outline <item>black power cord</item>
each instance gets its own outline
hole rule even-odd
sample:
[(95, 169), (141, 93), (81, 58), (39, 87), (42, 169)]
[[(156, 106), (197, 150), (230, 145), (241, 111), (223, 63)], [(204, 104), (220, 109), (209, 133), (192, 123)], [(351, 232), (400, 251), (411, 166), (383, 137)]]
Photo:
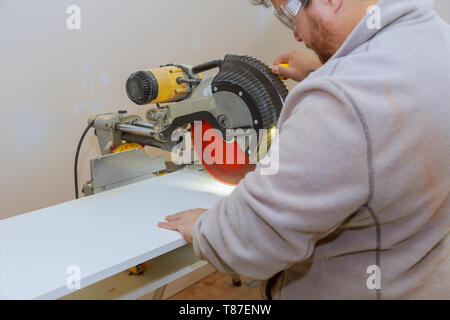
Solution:
[(79, 198), (78, 183), (78, 174), (77, 170), (78, 164), (78, 160), (81, 147), (85, 137), (90, 128), (92, 128), (94, 121), (91, 121), (88, 125), (86, 129), (84, 131), (79, 141), (76, 152), (75, 156), (74, 167), (74, 176), (75, 194), (75, 198), (78, 199)]

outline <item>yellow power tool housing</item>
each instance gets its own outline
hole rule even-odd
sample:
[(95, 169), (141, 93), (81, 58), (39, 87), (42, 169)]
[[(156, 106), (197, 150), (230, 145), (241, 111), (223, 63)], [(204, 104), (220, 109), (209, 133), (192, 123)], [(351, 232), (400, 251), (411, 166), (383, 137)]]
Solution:
[(185, 70), (180, 66), (169, 65), (163, 67), (141, 71), (139, 71), (131, 75), (126, 84), (127, 89), (127, 93), (130, 99), (137, 104), (141, 105), (146, 104), (167, 103), (180, 101), (186, 98), (189, 94), (191, 92), (189, 83), (183, 82), (187, 77)]

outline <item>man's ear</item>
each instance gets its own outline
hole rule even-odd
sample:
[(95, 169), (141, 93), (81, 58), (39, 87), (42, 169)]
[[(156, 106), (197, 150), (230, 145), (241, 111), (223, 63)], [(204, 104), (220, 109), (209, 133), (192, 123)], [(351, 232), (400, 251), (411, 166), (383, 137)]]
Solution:
[(321, 1), (323, 5), (334, 12), (336, 12), (340, 10), (342, 8), (343, 4), (343, 0), (318, 0)]

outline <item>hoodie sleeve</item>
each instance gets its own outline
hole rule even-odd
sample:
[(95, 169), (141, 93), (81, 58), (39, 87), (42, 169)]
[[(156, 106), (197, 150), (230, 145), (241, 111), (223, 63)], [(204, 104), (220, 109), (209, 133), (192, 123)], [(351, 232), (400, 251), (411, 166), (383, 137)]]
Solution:
[[(316, 242), (336, 230), (343, 221), (359, 209), (367, 201), (368, 184), (367, 148), (363, 128), (355, 110), (331, 93), (323, 90), (316, 90), (294, 95), (288, 99), (284, 108), (284, 122), (280, 118), (279, 131), (272, 144), (270, 152), (272, 166), (276, 172), (268, 172), (260, 161), (255, 171), (248, 174), (230, 195), (219, 202), (199, 218), (194, 229), (193, 239), (194, 249), (197, 255), (211, 263), (215, 268), (224, 273), (237, 273), (255, 279), (264, 280), (296, 263), (303, 261), (312, 255)], [(274, 150), (278, 145), (279, 157)]]

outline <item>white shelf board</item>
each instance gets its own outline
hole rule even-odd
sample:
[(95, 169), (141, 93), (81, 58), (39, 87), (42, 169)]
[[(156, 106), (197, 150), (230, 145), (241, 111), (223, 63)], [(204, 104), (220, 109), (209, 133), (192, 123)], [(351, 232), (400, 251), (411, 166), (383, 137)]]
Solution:
[(204, 172), (186, 169), (168, 174), (106, 192), (6, 219), (0, 221), (0, 299), (54, 299), (62, 297), (72, 292), (66, 285), (68, 279), (67, 268), (72, 265), (80, 266), (82, 288), (122, 272), (128, 268), (162, 255), (186, 244), (178, 232), (166, 230), (157, 227), (157, 222), (162, 221), (166, 215), (193, 208), (211, 208), (218, 200), (231, 193), (233, 188), (217, 181)]

